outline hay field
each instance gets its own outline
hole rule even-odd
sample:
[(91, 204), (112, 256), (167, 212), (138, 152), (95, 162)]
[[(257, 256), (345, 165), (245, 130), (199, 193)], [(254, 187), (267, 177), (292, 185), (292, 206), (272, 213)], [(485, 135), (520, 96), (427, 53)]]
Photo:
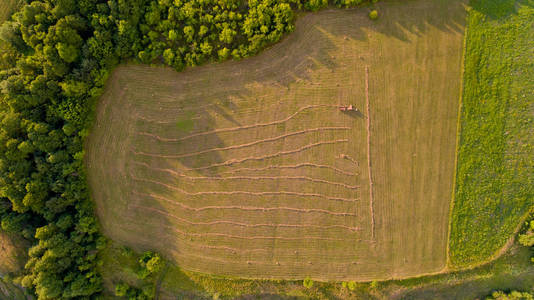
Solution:
[[(440, 271), (445, 267), (449, 208), (452, 191), (465, 7), (461, 1), (419, 1), (387, 1), (380, 4), (381, 20), (370, 22), (365, 9), (329, 10), (303, 16), (297, 21), (296, 30), (281, 42), (253, 58), (194, 68), (178, 74), (171, 69), (131, 65), (116, 68), (98, 105), (96, 121), (85, 147), (89, 182), (103, 230), (110, 238), (140, 250), (153, 249), (176, 261), (184, 269), (222, 275), (257, 278), (336, 280), (368, 280), (405, 277)], [(340, 104), (354, 104), (360, 112), (343, 113), (336, 108)]]

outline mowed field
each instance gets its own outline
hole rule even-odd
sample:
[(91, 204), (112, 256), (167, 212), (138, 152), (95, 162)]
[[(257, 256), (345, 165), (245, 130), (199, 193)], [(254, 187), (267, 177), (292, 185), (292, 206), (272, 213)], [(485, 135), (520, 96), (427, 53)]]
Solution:
[[(462, 1), (387, 1), (378, 5), (382, 17), (376, 22), (369, 21), (366, 9), (330, 10), (301, 16), (296, 23), (296, 30), (281, 42), (253, 58), (193, 68), (179, 73), (167, 68), (127, 65), (116, 69), (97, 108), (96, 120), (86, 145), (86, 160), (90, 185), (103, 231), (111, 238), (139, 250), (155, 249), (188, 270), (214, 274), (254, 278), (337, 280), (369, 280), (406, 277), (441, 271), (446, 265), (448, 217), (452, 192), (465, 8)], [(339, 112), (339, 104), (353, 104), (359, 112)]]

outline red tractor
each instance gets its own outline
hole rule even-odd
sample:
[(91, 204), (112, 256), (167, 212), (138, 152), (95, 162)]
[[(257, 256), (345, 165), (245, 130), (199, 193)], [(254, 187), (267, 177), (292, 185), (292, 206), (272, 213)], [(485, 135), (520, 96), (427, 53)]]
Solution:
[(352, 105), (340, 105), (339, 108), (340, 111), (358, 111), (358, 109)]

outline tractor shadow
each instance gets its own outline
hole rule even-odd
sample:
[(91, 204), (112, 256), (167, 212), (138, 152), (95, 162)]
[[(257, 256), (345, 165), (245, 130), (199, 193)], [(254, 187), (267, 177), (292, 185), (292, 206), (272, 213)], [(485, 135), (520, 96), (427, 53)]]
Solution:
[(351, 118), (358, 119), (366, 119), (367, 117), (360, 111), (362, 110), (359, 110), (355, 111), (342, 111), (343, 115), (347, 116)]

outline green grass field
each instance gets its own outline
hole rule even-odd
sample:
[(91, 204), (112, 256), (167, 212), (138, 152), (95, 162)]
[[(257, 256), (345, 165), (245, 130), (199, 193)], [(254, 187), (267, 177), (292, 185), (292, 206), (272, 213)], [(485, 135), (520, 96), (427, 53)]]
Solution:
[(513, 235), (521, 219), (534, 204), (534, 59), (534, 1), (472, 1), (468, 17), (463, 97), (454, 206), (451, 221), (450, 246), (450, 263), (455, 269), (485, 262), (494, 257)]
[[(221, 275), (254, 278), (336, 280), (366, 280), (398, 278), (438, 272), (445, 268), (450, 199), (452, 188), (465, 9), (463, 1), (420, 1), (391, 1), (378, 5), (382, 17), (376, 22), (369, 20), (365, 9), (327, 10), (301, 17), (296, 24), (296, 31), (281, 42), (253, 58), (200, 67), (178, 73), (169, 69), (130, 65), (119, 67), (113, 74), (98, 107), (96, 121), (86, 146), (89, 180), (104, 233), (113, 239), (139, 250), (154, 249), (188, 270)], [(343, 113), (337, 109), (339, 104), (354, 104), (360, 112)]]

